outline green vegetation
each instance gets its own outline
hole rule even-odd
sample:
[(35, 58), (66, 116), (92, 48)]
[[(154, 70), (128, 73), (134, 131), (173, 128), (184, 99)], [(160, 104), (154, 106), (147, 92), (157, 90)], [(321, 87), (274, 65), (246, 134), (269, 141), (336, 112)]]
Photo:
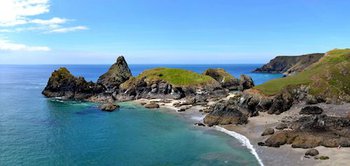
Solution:
[(169, 68), (156, 68), (154, 69), (146, 70), (136, 77), (131, 78), (131, 79), (126, 82), (121, 86), (128, 86), (128, 84), (133, 83), (131, 82), (137, 81), (143, 78), (147, 78), (145, 80), (146, 82), (150, 82), (162, 80), (166, 81), (171, 84), (175, 86), (193, 86), (202, 85), (213, 84), (217, 83), (213, 78), (190, 71), (181, 69)]
[(322, 95), (330, 97), (335, 97), (345, 95), (350, 95), (350, 49), (334, 49), (336, 50), (329, 51), (326, 56), (320, 59), (320, 60), (303, 71), (293, 76), (272, 80), (254, 88), (267, 95), (274, 95), (278, 93), (285, 88), (302, 85), (310, 85), (310, 93), (316, 95)]

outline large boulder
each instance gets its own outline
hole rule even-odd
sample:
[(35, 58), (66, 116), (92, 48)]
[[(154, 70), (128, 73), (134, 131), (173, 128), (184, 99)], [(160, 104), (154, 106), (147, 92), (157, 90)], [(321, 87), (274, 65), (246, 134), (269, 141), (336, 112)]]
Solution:
[(319, 154), (319, 151), (316, 149), (310, 149), (306, 151), (305, 154), (305, 155), (310, 156), (315, 156)]
[(98, 80), (97, 81), (98, 84), (102, 84), (108, 91), (114, 91), (117, 89), (119, 89), (120, 84), (124, 83), (127, 80), (132, 76), (132, 74), (130, 70), (126, 61), (123, 56), (119, 56), (117, 59), (116, 63), (115, 63), (111, 66), (107, 72), (100, 76)]
[(323, 109), (317, 106), (307, 106), (303, 108), (302, 108), (300, 112), (299, 113), (299, 114), (310, 115), (322, 114), (323, 113)]
[(62, 67), (57, 70), (54, 71), (49, 79), (47, 85), (41, 93), (47, 97), (59, 97), (63, 99), (70, 99), (83, 100), (93, 96), (97, 94), (101, 93), (105, 90), (104, 87), (103, 87), (92, 82), (88, 82), (82, 77), (76, 77), (71, 74), (66, 68)]
[(228, 104), (229, 103), (221, 102), (219, 103), (218, 103), (211, 108), (212, 110), (204, 119), (204, 123), (210, 125), (208, 126), (218, 125), (237, 124), (245, 124), (248, 122), (248, 118), (247, 114), (243, 113), (239, 108)]

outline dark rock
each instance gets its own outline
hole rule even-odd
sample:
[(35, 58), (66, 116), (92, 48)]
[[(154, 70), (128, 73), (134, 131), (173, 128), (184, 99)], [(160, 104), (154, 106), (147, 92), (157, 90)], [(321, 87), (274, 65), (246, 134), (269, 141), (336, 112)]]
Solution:
[(319, 154), (318, 150), (316, 149), (310, 149), (306, 151), (305, 155), (310, 156), (315, 156)]
[(302, 108), (300, 112), (299, 113), (299, 114), (310, 115), (321, 114), (323, 113), (323, 109), (317, 106), (307, 106), (303, 108)]
[(98, 84), (102, 84), (108, 91), (114, 91), (117, 89), (119, 89), (119, 85), (120, 85), (130, 78), (132, 75), (127, 63), (124, 58), (123, 56), (119, 56), (117, 59), (116, 63), (113, 64), (106, 73), (99, 77), (99, 78), (97, 81)]
[(181, 112), (187, 111), (186, 110), (191, 108), (193, 106), (189, 105), (184, 105), (182, 106), (176, 111)]
[(234, 106), (228, 105), (228, 103), (222, 102), (215, 104), (214, 107), (210, 108), (213, 110), (204, 118), (204, 123), (210, 125), (208, 126), (218, 125), (237, 124), (246, 124), (248, 121), (248, 116), (240, 111), (239, 108)]
[(265, 143), (263, 142), (258, 142), (258, 144), (257, 142), (258, 146), (265, 146)]
[(84, 100), (97, 94), (101, 93), (105, 90), (103, 87), (92, 82), (88, 82), (82, 77), (74, 77), (66, 68), (62, 67), (57, 70), (54, 71), (49, 79), (47, 84), (45, 88), (42, 93), (44, 95), (47, 97), (60, 97), (64, 99)]
[(159, 108), (159, 104), (154, 103), (150, 102), (152, 103), (145, 104), (144, 107), (147, 108), (151, 109), (158, 108)]
[(287, 91), (283, 91), (283, 92), (279, 94), (272, 99), (272, 104), (269, 110), (268, 111), (269, 114), (280, 114), (288, 110), (292, 107), (294, 99), (291, 93)]
[(265, 142), (265, 145), (271, 147), (281, 147), (279, 146), (283, 145), (287, 143), (287, 134), (284, 132), (279, 132), (281, 133), (277, 133), (268, 138)]
[(263, 133), (262, 132), (261, 136), (271, 135), (274, 134), (274, 129), (270, 128), (266, 128), (268, 129), (265, 129)]
[(200, 122), (193, 124), (196, 126), (200, 126), (205, 127), (205, 124), (204, 124)]
[(103, 103), (100, 107), (101, 110), (104, 111), (111, 112), (119, 108), (120, 106), (116, 104), (112, 103), (105, 103), (104, 105)]
[(240, 90), (250, 89), (251, 88), (255, 86), (253, 81), (251, 77), (246, 75), (241, 75), (240, 78)]
[(278, 124), (275, 128), (279, 130), (282, 130), (288, 128), (288, 125), (284, 123), (279, 123), (281, 124)]

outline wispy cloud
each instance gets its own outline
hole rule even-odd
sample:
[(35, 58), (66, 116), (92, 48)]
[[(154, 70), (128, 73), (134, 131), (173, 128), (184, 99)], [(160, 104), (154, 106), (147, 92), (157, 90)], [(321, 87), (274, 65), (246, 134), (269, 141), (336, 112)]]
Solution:
[(32, 20), (32, 17), (44, 14), (50, 12), (50, 7), (49, 0), (0, 0), (0, 32), (4, 32), (9, 33), (13, 32), (34, 31), (40, 31), (46, 33), (63, 33), (89, 29), (85, 26), (80, 26), (68, 27), (64, 24), (75, 20), (65, 18), (55, 17), (48, 19), (41, 19), (37, 18)]
[(49, 12), (49, 1), (47, 0), (1, 0), (0, 5), (0, 26), (6, 27), (20, 25), (29, 23), (28, 22), (28, 17), (43, 14)]
[(88, 30), (88, 28), (84, 26), (77, 26), (73, 27), (69, 27), (54, 29), (50, 31), (47, 32), (49, 33), (64, 33), (76, 31), (81, 30)]
[(45, 46), (29, 46), (24, 44), (16, 43), (12, 42), (8, 40), (0, 39), (0, 50), (3, 51), (50, 51), (50, 48), (49, 48)]
[[(82, 30), (87, 30), (89, 27), (78, 25), (72, 25), (68, 26), (67, 23), (75, 21), (71, 19), (57, 17), (53, 17), (49, 19), (41, 19), (39, 16), (50, 12), (50, 0), (0, 0), (0, 34), (4, 34), (18, 32), (27, 32), (29, 31), (45, 33), (45, 34), (52, 33), (64, 33), (77, 31)], [(51, 49), (46, 46), (34, 46), (20, 43), (9, 40), (5, 35), (3, 39), (0, 38), (0, 51), (50, 51)]]

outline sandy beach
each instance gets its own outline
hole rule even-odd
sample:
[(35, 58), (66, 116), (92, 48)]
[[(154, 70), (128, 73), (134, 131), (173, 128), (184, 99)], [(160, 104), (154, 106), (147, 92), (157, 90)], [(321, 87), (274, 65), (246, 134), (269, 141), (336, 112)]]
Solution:
[[(244, 140), (240, 140), (245, 147), (249, 148), (253, 148), (257, 154), (257, 158), (262, 161), (263, 165), (274, 165), (278, 166), (282, 165), (286, 166), (307, 165), (319, 165), (323, 166), (332, 165), (347, 165), (350, 161), (350, 148), (340, 148), (342, 149), (334, 148), (318, 147), (314, 149), (319, 150), (321, 156), (329, 156), (330, 160), (317, 160), (313, 158), (305, 158), (304, 155), (307, 149), (293, 148), (289, 145), (285, 145), (277, 148), (262, 146), (258, 146), (257, 143), (265, 140), (268, 136), (261, 137), (261, 133), (267, 128), (273, 128), (286, 117), (294, 117), (299, 111), (301, 107), (300, 105), (295, 105), (291, 110), (278, 115), (271, 115), (263, 112), (258, 116), (249, 118), (249, 123), (245, 125), (230, 125), (220, 126), (225, 129), (236, 133), (248, 138), (251, 145), (248, 145)], [(175, 113), (182, 116), (187, 119), (193, 121), (193, 123), (202, 122), (205, 115), (205, 113), (198, 111), (207, 108), (203, 106), (193, 106), (183, 112), (178, 112), (179, 108), (172, 105), (177, 102), (183, 102), (183, 100), (170, 100), (166, 102), (159, 99), (140, 99), (133, 101), (138, 104), (143, 104), (151, 102), (155, 102), (159, 104), (160, 108), (171, 113)], [(217, 130), (223, 132), (221, 129), (213, 127)], [(233, 96), (231, 93), (226, 99)], [(216, 102), (209, 102), (209, 104), (213, 104)], [(327, 114), (334, 114), (332, 111)], [(348, 106), (339, 106), (342, 108)], [(232, 136), (230, 133), (224, 132), (226, 133)]]

